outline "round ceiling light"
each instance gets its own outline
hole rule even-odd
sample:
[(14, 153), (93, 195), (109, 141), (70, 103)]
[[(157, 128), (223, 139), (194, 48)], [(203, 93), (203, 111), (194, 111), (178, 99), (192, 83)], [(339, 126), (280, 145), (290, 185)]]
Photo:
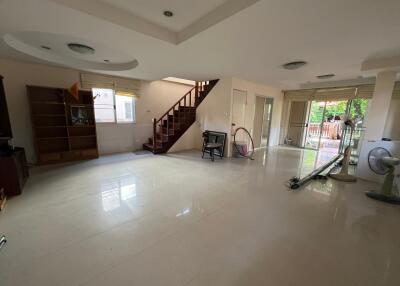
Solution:
[(327, 79), (331, 78), (335, 76), (335, 74), (323, 74), (325, 75), (321, 75), (315, 76), (319, 79)]
[(68, 46), (71, 50), (77, 53), (83, 54), (86, 55), (91, 55), (95, 53), (95, 49), (86, 45), (81, 44), (77, 43), (69, 43)]
[(299, 68), (302, 67), (308, 63), (304, 61), (294, 61), (292, 62), (287, 63), (283, 65), (282, 66), (282, 67), (288, 70), (294, 70)]
[(175, 14), (171, 11), (167, 10), (163, 12), (163, 15), (167, 17), (171, 17)]

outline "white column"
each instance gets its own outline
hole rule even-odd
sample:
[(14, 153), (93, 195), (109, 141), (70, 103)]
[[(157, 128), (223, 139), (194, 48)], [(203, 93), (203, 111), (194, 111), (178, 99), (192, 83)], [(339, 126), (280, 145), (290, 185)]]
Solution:
[(377, 74), (376, 82), (374, 92), (371, 103), (370, 108), (367, 114), (366, 125), (365, 123), (366, 129), (364, 140), (379, 140), (383, 137), (385, 126), (386, 120), (389, 110), (391, 100), (397, 72), (391, 71), (385, 71)]

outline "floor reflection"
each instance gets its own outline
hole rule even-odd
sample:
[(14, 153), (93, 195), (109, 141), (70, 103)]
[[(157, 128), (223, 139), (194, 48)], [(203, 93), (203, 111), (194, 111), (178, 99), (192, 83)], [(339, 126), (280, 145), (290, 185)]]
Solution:
[(114, 183), (108, 186), (103, 186), (101, 194), (103, 210), (107, 212), (120, 208), (122, 203), (123, 202), (136, 197), (136, 181), (131, 177), (127, 177), (121, 179)]
[(190, 208), (186, 208), (184, 209), (178, 213), (177, 212), (176, 217), (179, 217), (184, 216), (190, 213), (191, 209), (190, 211)]
[(299, 176), (302, 177), (306, 176), (314, 170), (322, 166), (328, 162), (337, 155), (337, 153), (331, 152), (327, 152), (323, 150), (319, 151), (309, 150), (301, 150), (301, 153), (298, 168), (299, 172)]

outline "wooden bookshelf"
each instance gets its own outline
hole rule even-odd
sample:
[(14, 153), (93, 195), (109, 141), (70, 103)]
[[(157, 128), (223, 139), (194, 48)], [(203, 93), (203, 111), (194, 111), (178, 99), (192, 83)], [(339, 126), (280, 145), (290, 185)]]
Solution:
[(98, 158), (98, 150), (94, 112), (93, 97), (91, 91), (79, 91), (79, 100), (75, 99), (66, 89), (34, 86), (27, 86), (27, 92), (30, 105), (36, 152), (39, 164), (47, 164)]

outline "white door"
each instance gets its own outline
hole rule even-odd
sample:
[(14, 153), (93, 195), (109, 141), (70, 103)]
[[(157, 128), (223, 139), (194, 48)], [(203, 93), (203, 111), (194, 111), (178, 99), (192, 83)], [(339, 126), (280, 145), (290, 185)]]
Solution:
[[(245, 118), (247, 99), (247, 92), (245, 91), (238, 90), (234, 89), (233, 92), (233, 96), (232, 117), (232, 129), (234, 130), (239, 127), (245, 127)], [(239, 135), (236, 139), (238, 141), (244, 141), (243, 131)]]
[(307, 127), (307, 122), (308, 118), (307, 115), (308, 105), (308, 101), (294, 101), (291, 103), (291, 107), (289, 119), (289, 123), (287, 135), (288, 144), (299, 147), (304, 147), (304, 139)]

